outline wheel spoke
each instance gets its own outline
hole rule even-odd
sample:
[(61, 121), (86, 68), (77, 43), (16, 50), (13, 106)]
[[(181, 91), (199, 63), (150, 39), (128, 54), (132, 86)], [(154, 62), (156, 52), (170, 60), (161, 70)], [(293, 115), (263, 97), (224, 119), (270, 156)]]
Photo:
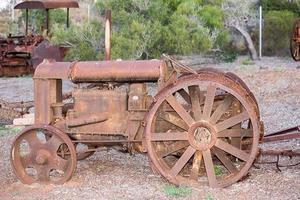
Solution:
[(173, 124), (178, 127), (184, 130), (188, 130), (189, 127), (187, 125), (182, 119), (173, 114), (165, 112), (164, 112), (160, 114), (160, 118), (161, 118), (168, 122)]
[(180, 141), (182, 142), (175, 142), (172, 144), (165, 147), (164, 150), (159, 151), (158, 153), (161, 157), (165, 157), (171, 154), (172, 153), (176, 152), (188, 146), (189, 144), (188, 142), (184, 142)]
[(201, 113), (200, 98), (201, 98), (200, 94), (200, 90), (199, 86), (189, 86), (188, 88), (191, 100), (192, 108), (193, 113), (194, 117), (195, 120), (198, 121), (201, 119)]
[(52, 150), (57, 151), (59, 147), (63, 144), (63, 141), (55, 135), (51, 135), (53, 136), (48, 140), (47, 145), (48, 145), (50, 146)]
[(203, 112), (203, 116), (202, 116), (204, 120), (208, 120), (211, 114), (213, 106), (215, 94), (216, 92), (216, 86), (215, 86), (211, 84), (210, 84), (207, 89), (207, 92), (204, 105)]
[(30, 134), (24, 135), (24, 138), (28, 143), (31, 149), (35, 149), (37, 145), (38, 145), (42, 144), (40, 140), (38, 139), (36, 131), (31, 131), (33, 132), (28, 133)]
[(202, 159), (202, 153), (199, 151), (197, 151), (194, 156), (193, 163), (191, 171), (190, 179), (197, 180), (198, 180), (199, 171)]
[(224, 121), (217, 124), (216, 126), (217, 132), (220, 132), (231, 127), (244, 121), (248, 119), (249, 119), (248, 113), (245, 110), (244, 112), (228, 119)]
[(35, 168), (37, 172), (37, 177), (40, 182), (49, 182), (50, 180), (50, 169), (46, 166), (36, 166)]
[(298, 58), (299, 52), (299, 46), (297, 44), (296, 47), (294, 49), (294, 57), (297, 58)]
[(195, 122), (194, 120), (184, 108), (176, 99), (173, 95), (171, 95), (167, 98), (166, 99), (167, 101), (171, 106), (185, 122), (188, 126), (190, 126)]
[(190, 146), (189, 146), (185, 152), (183, 154), (172, 168), (170, 172), (171, 175), (173, 176), (177, 176), (177, 175), (183, 168), (189, 160), (192, 157), (196, 150)]
[(21, 161), (22, 164), (24, 168), (31, 167), (33, 167), (32, 156), (31, 152), (30, 154), (28, 154), (24, 156), (20, 157)]
[(252, 134), (253, 130), (251, 129), (227, 129), (221, 132), (217, 133), (217, 137), (252, 137)]
[(204, 164), (205, 162), (205, 167), (209, 183), (209, 184), (211, 187), (215, 187), (217, 186), (217, 182), (216, 177), (214, 170), (214, 165), (212, 159), (211, 153), (209, 149), (207, 150), (202, 152), (203, 156)]
[(62, 158), (58, 156), (56, 156), (57, 160), (57, 162), (53, 168), (58, 170), (65, 171), (66, 171), (67, 167), (68, 167), (69, 161)]
[(188, 133), (186, 132), (168, 132), (164, 133), (153, 133), (151, 137), (151, 141), (179, 141), (184, 140), (182, 141), (188, 140)]
[(217, 108), (213, 114), (210, 119), (210, 122), (213, 124), (217, 123), (218, 121), (222, 116), (228, 109), (230, 106), (232, 102), (232, 98), (229, 94), (224, 100)]
[(232, 162), (226, 155), (223, 151), (217, 148), (213, 148), (212, 151), (223, 164), (230, 173), (234, 173), (238, 172), (238, 169), (237, 168)]
[(191, 104), (191, 100), (189, 94), (184, 90), (186, 89), (182, 89), (178, 91), (177, 90), (178, 94), (180, 94), (185, 101), (189, 104)]
[(240, 159), (240, 160), (247, 161), (249, 159), (250, 155), (243, 151), (235, 147), (228, 143), (223, 141), (224, 140), (217, 139), (217, 141), (215, 145), (215, 146), (224, 151)]

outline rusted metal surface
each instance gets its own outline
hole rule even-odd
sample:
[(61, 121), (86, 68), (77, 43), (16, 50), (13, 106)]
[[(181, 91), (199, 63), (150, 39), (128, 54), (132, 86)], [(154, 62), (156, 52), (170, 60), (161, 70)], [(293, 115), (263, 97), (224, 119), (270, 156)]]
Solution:
[(287, 129), (273, 133), (267, 135), (263, 137), (263, 142), (272, 142), (284, 140), (296, 139), (300, 138), (300, 126), (296, 126), (298, 127), (295, 127)]
[(296, 61), (300, 61), (300, 19), (298, 19), (294, 24), (293, 29), (291, 34), (290, 43), (290, 51), (292, 58)]
[[(234, 183), (246, 175), (258, 152), (258, 144), (262, 130), (257, 103), (250, 91), (245, 85), (241, 84), (237, 77), (209, 69), (197, 72), (178, 62), (173, 63), (173, 58), (167, 56), (168, 60), (120, 61), (56, 62), (52, 60), (46, 60), (37, 67), (34, 77), (35, 109), (35, 124), (49, 124), (58, 128), (72, 139), (74, 145), (82, 144), (87, 145), (86, 151), (81, 152), (77, 151), (77, 157), (84, 158), (91, 155), (97, 147), (106, 146), (115, 146), (130, 152), (147, 152), (154, 167), (163, 176), (175, 184), (186, 184), (196, 187), (202, 187), (202, 178), (207, 177), (206, 184), (215, 187), (224, 187)], [(77, 85), (71, 94), (72, 102), (67, 105), (62, 100), (62, 84), (64, 79), (68, 79)], [(158, 94), (154, 97), (148, 94), (148, 82), (156, 83)], [(214, 172), (214, 164), (222, 166), (222, 177), (217, 177)], [(26, 131), (19, 136), (26, 135)]]
[(25, 1), (15, 5), (14, 9), (48, 9), (65, 8), (79, 8), (79, 5), (77, 1), (73, 0), (60, 0), (52, 1), (47, 0), (43, 1)]
[(33, 73), (35, 68), (45, 59), (53, 59), (58, 61), (62, 61), (64, 54), (64, 49), (57, 46), (52, 45), (41, 36), (37, 35), (19, 36), (13, 36), (9, 35), (7, 39), (1, 41), (0, 46), (0, 76), (19, 76)]
[(151, 60), (147, 61), (113, 61), (91, 62), (78, 62), (73, 65), (71, 71), (70, 77), (72, 81), (76, 83), (83, 82), (105, 82), (109, 81), (114, 82), (112, 81), (121, 82), (135, 82), (139, 81), (144, 82), (148, 81), (153, 82), (158, 80), (161, 74), (161, 68), (165, 64), (161, 61), (157, 60)]

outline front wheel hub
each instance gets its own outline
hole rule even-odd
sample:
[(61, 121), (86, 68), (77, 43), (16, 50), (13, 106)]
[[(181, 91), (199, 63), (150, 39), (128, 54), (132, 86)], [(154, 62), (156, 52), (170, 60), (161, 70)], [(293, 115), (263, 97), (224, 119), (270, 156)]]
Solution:
[(39, 165), (44, 165), (48, 163), (49, 152), (45, 150), (40, 150), (37, 154), (36, 158), (35, 159), (36, 163)]

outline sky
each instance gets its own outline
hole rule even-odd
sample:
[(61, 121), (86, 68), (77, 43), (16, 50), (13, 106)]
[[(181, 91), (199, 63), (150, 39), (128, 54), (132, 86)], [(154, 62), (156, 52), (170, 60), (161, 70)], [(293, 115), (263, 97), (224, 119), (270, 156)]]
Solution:
[(5, 8), (8, 4), (9, 3), (5, 0), (0, 0), (0, 9), (1, 9)]

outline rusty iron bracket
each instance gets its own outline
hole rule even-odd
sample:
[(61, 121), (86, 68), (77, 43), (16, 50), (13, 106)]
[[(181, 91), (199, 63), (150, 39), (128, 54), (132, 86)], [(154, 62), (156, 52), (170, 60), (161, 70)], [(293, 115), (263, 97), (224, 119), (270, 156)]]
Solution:
[(300, 138), (300, 126), (296, 126), (298, 127), (295, 127), (283, 130), (269, 134), (265, 136), (264, 135), (263, 142), (270, 142), (279, 141), (283, 140), (296, 139)]
[[(185, 65), (174, 58), (166, 54), (162, 54), (162, 57), (166, 59), (167, 60), (168, 60), (172, 63), (173, 63), (182, 70), (178, 70), (178, 71), (182, 71), (194, 74), (198, 74), (195, 70), (191, 68), (186, 65)], [(176, 70), (175, 66), (173, 64), (174, 69)]]

